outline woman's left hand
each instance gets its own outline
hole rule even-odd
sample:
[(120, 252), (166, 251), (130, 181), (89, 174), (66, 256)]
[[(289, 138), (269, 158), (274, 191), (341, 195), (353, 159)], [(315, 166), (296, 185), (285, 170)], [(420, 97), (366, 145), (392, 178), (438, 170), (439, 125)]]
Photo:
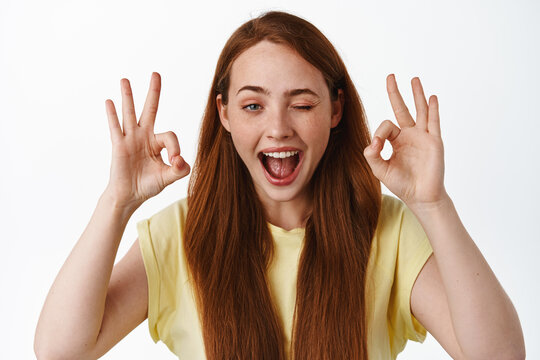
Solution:
[[(411, 80), (417, 116), (416, 123), (404, 103), (397, 86), (393, 73), (387, 77), (387, 90), (391, 104), (400, 128), (389, 120), (384, 120), (374, 133), (372, 144), (364, 149), (364, 154), (375, 176), (393, 193), (406, 203), (408, 207), (418, 209), (427, 209), (437, 206), (448, 198), (444, 185), (444, 155), (443, 144), (440, 132), (440, 123), (437, 97), (433, 94), (429, 99), (428, 107), (420, 80), (416, 77)], [(388, 160), (384, 160), (380, 154), (387, 138), (393, 149), (392, 155)]]

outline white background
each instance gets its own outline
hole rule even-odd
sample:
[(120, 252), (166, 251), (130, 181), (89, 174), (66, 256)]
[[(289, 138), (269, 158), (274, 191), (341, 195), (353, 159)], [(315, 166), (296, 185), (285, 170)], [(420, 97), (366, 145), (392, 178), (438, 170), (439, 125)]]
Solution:
[[(153, 70), (162, 75), (162, 92), (155, 133), (171, 130), (178, 134), (184, 158), (193, 165), (200, 122), (219, 53), (229, 36), (241, 24), (265, 10), (285, 10), (308, 19), (332, 41), (343, 58), (364, 103), (372, 133), (385, 118), (395, 121), (386, 92), (385, 77), (395, 72), (398, 85), (414, 117), (414, 105), (409, 80), (419, 75), (427, 97), (435, 93), (439, 99), (446, 168), (445, 183), (463, 222), (513, 302), (519, 314), (526, 341), (528, 359), (540, 358), (540, 320), (536, 305), (540, 291), (538, 266), (539, 180), (539, 67), (540, 3), (533, 1), (397, 1), (317, 3), (310, 1), (232, 1), (183, 3), (163, 1), (144, 2), (126, 1), (0, 1), (0, 152), (3, 162), (0, 179), (2, 245), (0, 306), (2, 313), (0, 359), (33, 359), (33, 337), (40, 310), (55, 276), (87, 224), (109, 177), (111, 147), (104, 102), (109, 97), (121, 111), (120, 78), (129, 78), (134, 92), (136, 111), (140, 114)], [(163, 343), (153, 344), (145, 321), (107, 354), (104, 359), (174, 359)], [(136, 237), (135, 223), (186, 195), (187, 178), (173, 184), (139, 208), (129, 222), (116, 260), (122, 257)], [(439, 359), (450, 358), (430, 335), (423, 344), (409, 342), (399, 359)]]

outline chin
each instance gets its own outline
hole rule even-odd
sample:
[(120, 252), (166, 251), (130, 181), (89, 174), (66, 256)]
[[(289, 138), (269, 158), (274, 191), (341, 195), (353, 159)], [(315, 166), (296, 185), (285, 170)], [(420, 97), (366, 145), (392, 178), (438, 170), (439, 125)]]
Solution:
[(307, 187), (307, 184), (301, 185), (300, 179), (295, 179), (299, 182), (296, 182), (287, 186), (277, 186), (270, 184), (265, 178), (261, 179), (262, 183), (255, 184), (256, 191), (259, 198), (264, 202), (270, 201), (277, 202), (288, 202), (298, 200), (304, 196), (305, 196), (305, 191)]

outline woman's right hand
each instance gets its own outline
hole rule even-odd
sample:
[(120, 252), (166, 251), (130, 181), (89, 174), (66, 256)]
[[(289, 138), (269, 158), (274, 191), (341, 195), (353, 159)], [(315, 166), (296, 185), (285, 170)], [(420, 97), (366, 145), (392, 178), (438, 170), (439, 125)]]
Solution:
[[(122, 105), (122, 127), (120, 127), (114, 104), (110, 99), (106, 99), (106, 108), (112, 144), (112, 159), (109, 183), (106, 192), (113, 197), (118, 207), (128, 208), (134, 211), (145, 201), (161, 192), (165, 187), (189, 174), (191, 168), (180, 155), (180, 148), (177, 137), (174, 132), (170, 131), (159, 134), (154, 134), (154, 126), (159, 100), (161, 85), (161, 79), (159, 74), (155, 72), (152, 76), (149, 90), (139, 122), (137, 122), (130, 83), (127, 79), (121, 79)], [(171, 166), (164, 163), (161, 156), (162, 148), (166, 148)]]

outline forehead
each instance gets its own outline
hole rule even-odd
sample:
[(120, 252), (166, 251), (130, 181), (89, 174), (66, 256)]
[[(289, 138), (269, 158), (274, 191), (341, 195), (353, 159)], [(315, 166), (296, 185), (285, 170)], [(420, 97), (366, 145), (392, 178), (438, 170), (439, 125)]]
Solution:
[(325, 96), (328, 92), (326, 83), (322, 74), (319, 70), (303, 58), (294, 50), (287, 46), (264, 40), (242, 52), (233, 63), (231, 70), (230, 85), (230, 94), (234, 95), (238, 89), (246, 85), (251, 85), (263, 87), (269, 89), (272, 96), (276, 94), (280, 95), (286, 91), (291, 89), (302, 88), (309, 88), (313, 90), (321, 96)]

